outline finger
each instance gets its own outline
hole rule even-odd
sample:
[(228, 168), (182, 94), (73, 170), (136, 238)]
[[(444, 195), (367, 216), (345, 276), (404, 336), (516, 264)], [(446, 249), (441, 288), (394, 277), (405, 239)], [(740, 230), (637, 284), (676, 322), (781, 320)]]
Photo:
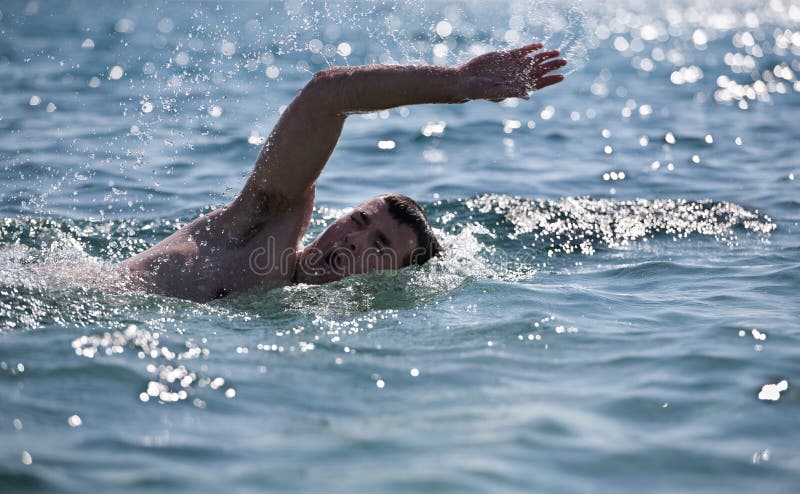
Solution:
[(560, 52), (557, 50), (549, 50), (551, 51), (542, 52), (537, 54), (531, 58), (534, 64), (538, 64), (544, 61), (549, 59), (554, 58), (560, 55)]
[(510, 50), (509, 53), (515, 56), (522, 57), (526, 56), (531, 53), (540, 49), (543, 47), (543, 43), (532, 43), (534, 44), (529, 44), (516, 49)]
[(537, 90), (555, 84), (564, 80), (564, 75), (560, 74), (554, 74), (556, 75), (551, 75), (540, 78), (534, 81), (531, 87), (532, 90)]
[(550, 72), (561, 68), (567, 65), (567, 61), (563, 59), (559, 59), (555, 60), (552, 60), (542, 64), (534, 66), (531, 72), (531, 77), (539, 77)]

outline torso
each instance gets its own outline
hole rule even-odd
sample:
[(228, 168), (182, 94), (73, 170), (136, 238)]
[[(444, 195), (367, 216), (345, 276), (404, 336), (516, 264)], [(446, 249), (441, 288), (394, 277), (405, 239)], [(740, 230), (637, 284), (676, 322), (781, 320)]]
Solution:
[[(120, 266), (136, 285), (160, 294), (198, 301), (206, 301), (259, 286), (273, 287), (290, 284), (294, 277), (302, 238), (309, 224), (313, 208), (313, 192), (300, 203), (271, 211), (244, 235), (235, 235), (225, 229), (232, 225), (231, 211), (223, 209), (199, 217), (150, 249), (123, 262)], [(236, 217), (237, 222), (241, 223), (241, 217)]]

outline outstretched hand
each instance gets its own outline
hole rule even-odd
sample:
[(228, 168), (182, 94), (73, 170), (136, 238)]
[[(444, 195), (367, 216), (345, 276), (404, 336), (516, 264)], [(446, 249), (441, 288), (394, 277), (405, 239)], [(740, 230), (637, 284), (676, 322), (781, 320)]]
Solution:
[(563, 74), (549, 74), (566, 65), (567, 61), (563, 59), (555, 59), (561, 54), (556, 50), (534, 53), (544, 46), (540, 43), (534, 43), (512, 50), (491, 52), (481, 55), (458, 67), (462, 93), (467, 100), (482, 99), (497, 101), (512, 97), (528, 99), (530, 92), (558, 83), (564, 79)]

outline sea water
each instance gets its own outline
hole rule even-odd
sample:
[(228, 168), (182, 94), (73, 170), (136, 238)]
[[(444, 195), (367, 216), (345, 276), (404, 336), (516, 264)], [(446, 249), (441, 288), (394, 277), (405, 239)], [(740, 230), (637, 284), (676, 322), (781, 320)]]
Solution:
[[(800, 348), (800, 152), (800, 3), (794, 0), (711, 2), (366, 2), (84, 2), (10, 1), (0, 3), (0, 492), (61, 492), (797, 492), (800, 487)], [(485, 51), (538, 40), (562, 51), (569, 62), (566, 81), (523, 100), (400, 108), (351, 117), (317, 188), (317, 207), (308, 240), (348, 208), (374, 195), (397, 190), (422, 202), (447, 248), (444, 256), (421, 268), (350, 278), (333, 284), (247, 292), (204, 304), (119, 290), (106, 267), (147, 248), (199, 214), (225, 204), (237, 193), (283, 108), (315, 72), (329, 66), (380, 63), (459, 63)]]

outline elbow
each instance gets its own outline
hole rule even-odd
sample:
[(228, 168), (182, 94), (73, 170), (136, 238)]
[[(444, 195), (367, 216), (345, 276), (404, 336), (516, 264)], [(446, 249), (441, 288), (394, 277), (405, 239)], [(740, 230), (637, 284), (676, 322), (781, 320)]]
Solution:
[(318, 71), (306, 85), (303, 90), (303, 92), (324, 92), (331, 89), (331, 86), (334, 86), (342, 73), (342, 69), (338, 67), (332, 67)]
[(339, 113), (343, 110), (338, 106), (342, 99), (335, 96), (339, 93), (340, 83), (344, 70), (338, 67), (333, 67), (317, 72), (301, 91), (297, 98), (310, 102), (318, 109), (327, 109), (334, 113)]

